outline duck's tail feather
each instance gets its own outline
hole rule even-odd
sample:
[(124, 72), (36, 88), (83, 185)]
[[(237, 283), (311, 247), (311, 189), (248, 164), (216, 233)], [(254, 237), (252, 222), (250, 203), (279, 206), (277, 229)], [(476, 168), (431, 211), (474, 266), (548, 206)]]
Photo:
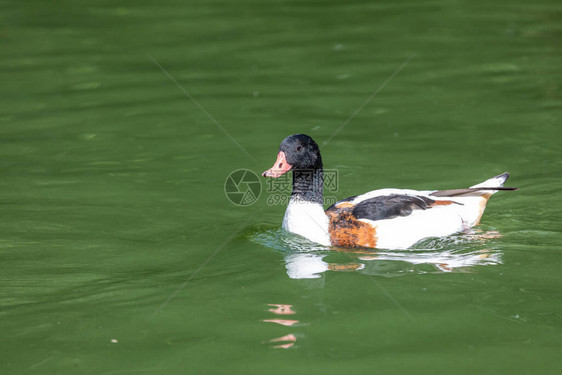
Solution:
[(518, 190), (518, 188), (510, 187), (504, 187), (503, 185), (510, 175), (507, 171), (503, 173), (485, 181), (481, 183), (470, 187), (471, 188), (444, 190), (436, 191), (430, 194), (431, 196), (442, 197), (465, 196), (469, 196), (471, 195), (476, 196), (481, 195), (485, 193), (492, 194), (499, 190), (508, 191)]
[(483, 182), (470, 187), (471, 188), (476, 188), (491, 187), (495, 188), (496, 187), (503, 187), (503, 186), (505, 182), (509, 177), (511, 175), (507, 172), (505, 172), (501, 174), (493, 177)]

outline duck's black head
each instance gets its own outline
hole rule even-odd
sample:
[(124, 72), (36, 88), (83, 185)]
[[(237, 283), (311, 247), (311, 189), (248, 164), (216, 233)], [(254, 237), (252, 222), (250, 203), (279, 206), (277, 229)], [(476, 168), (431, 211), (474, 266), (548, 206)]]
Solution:
[(296, 134), (287, 137), (281, 142), (277, 159), (273, 167), (261, 174), (266, 177), (278, 177), (290, 170), (322, 170), (323, 166), (319, 148), (315, 141), (310, 136), (303, 134)]

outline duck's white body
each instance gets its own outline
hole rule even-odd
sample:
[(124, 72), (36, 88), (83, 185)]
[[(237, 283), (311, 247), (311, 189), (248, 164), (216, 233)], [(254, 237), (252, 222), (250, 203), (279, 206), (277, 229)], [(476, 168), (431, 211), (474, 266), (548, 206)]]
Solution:
[[(488, 198), (498, 190), (482, 190), (459, 196), (439, 196), (438, 200), (454, 202), (453, 204), (438, 205), (426, 210), (414, 210), (407, 216), (402, 216), (381, 220), (358, 219), (358, 221), (368, 224), (375, 229), (376, 237), (376, 248), (395, 249), (406, 249), (425, 238), (447, 236), (467, 229), (477, 224), (483, 214)], [(297, 199), (291, 199), (287, 208), (283, 221), (283, 228), (288, 231), (302, 236), (314, 242), (327, 246), (331, 245), (329, 219), (321, 204), (304, 201)], [(344, 203), (354, 206), (371, 198), (395, 195), (422, 197), (434, 200), (437, 198), (431, 195), (437, 190), (421, 191), (406, 189), (378, 189), (358, 196)], [(501, 187), (507, 178), (505, 174), (488, 180), (470, 188), (487, 187)]]

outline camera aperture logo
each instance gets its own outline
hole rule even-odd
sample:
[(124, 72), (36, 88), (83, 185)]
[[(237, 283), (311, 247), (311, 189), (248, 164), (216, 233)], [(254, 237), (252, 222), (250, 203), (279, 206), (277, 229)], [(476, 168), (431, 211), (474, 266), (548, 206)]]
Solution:
[(239, 169), (234, 171), (227, 177), (224, 188), (226, 197), (234, 204), (240, 206), (249, 206), (257, 201), (261, 193), (261, 182), (258, 177), (253, 171), (246, 169)]

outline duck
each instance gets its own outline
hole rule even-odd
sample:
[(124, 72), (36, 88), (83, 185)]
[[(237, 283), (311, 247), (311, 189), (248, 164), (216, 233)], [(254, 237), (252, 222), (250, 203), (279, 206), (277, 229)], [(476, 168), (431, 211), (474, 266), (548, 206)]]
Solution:
[(441, 190), (422, 190), (387, 188), (374, 190), (337, 201), (325, 210), (323, 193), (324, 179), (323, 163), (318, 144), (307, 134), (295, 134), (287, 137), (281, 142), (275, 163), (271, 168), (262, 173), (262, 177), (277, 178), (292, 171), (292, 190), (282, 223), (283, 229), (320, 245), (353, 248), (407, 249), (425, 238), (442, 237), (465, 231), (479, 224), (489, 198), (498, 191), (518, 189), (503, 186), (509, 175), (508, 171), (468, 188)]

